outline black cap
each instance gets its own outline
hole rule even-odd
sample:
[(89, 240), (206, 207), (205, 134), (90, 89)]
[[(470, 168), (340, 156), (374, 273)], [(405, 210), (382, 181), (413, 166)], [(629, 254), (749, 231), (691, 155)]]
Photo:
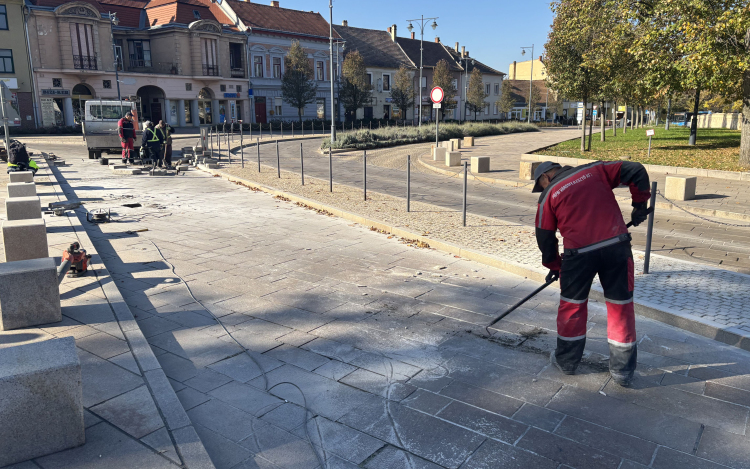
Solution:
[(131, 117), (133, 116), (132, 112), (128, 111), (127, 113), (126, 111), (125, 117)]
[(543, 190), (539, 182), (539, 178), (545, 173), (553, 169), (557, 168), (561, 168), (561, 165), (550, 161), (544, 161), (538, 166), (534, 172), (534, 176), (535, 184), (533, 188), (532, 193), (542, 192)]

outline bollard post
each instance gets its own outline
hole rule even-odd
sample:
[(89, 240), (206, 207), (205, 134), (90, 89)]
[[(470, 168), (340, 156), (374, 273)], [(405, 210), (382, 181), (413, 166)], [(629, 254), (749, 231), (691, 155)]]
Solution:
[(465, 160), (463, 163), (463, 172), (464, 176), (463, 181), (463, 192), (462, 217), (462, 221), (464, 228), (466, 225), (466, 221), (467, 199), (467, 182), (468, 178), (467, 163)]
[(646, 247), (644, 263), (644, 268), (643, 273), (648, 275), (649, 270), (651, 247), (653, 228), (655, 213), (654, 213), (657, 188), (657, 181), (652, 182), (651, 190), (650, 207), (652, 210), (648, 218), (647, 236), (646, 243)]
[(651, 145), (652, 137), (653, 136), (649, 135), (648, 152), (647, 156), (650, 158)]
[(301, 181), (303, 187), (304, 185), (304, 166), (303, 151), (303, 147), (301, 141), (300, 143), (300, 154), (301, 174)]
[(240, 141), (241, 161), (241, 167), (244, 168), (244, 149), (243, 136), (243, 132), (242, 123), (240, 123), (240, 129), (239, 127), (240, 133)]
[(272, 122), (269, 122), (270, 136), (270, 138), (273, 138), (273, 133)]
[(260, 155), (259, 138), (256, 138), (257, 159), (258, 165), (258, 171), (260, 174), (261, 170), (261, 160)]
[(230, 129), (231, 133), (231, 141), (234, 142), (234, 130), (233, 132), (234, 127), (234, 123), (232, 122)]
[(292, 137), (295, 137), (295, 132), (294, 123), (293, 121), (291, 125), (292, 129)]
[(253, 137), (253, 125), (251, 121), (249, 124), (250, 137), (250, 141), (252, 141)]
[(231, 150), (230, 137), (228, 133), (227, 136), (227, 148), (228, 156), (227, 154), (228, 160), (228, 164), (232, 165), (231, 164)]
[(367, 158), (366, 150), (364, 150), (363, 153), (363, 189), (364, 201), (367, 201), (367, 173), (366, 156)]
[(411, 171), (411, 156), (407, 154), (407, 212), (410, 212), (410, 199), (411, 193), (410, 189)]
[(333, 147), (329, 146), (329, 192), (333, 193), (333, 182), (332, 163), (332, 148)]
[(279, 179), (280, 177), (280, 156), (279, 151), (278, 140), (276, 140), (276, 145), (277, 165), (277, 175)]
[(280, 132), (282, 140), (283, 138), (283, 121), (282, 123), (281, 121), (280, 126), (281, 131)]
[(216, 139), (217, 139), (218, 155), (218, 160), (220, 163), (221, 159), (221, 135), (217, 128)]
[(213, 146), (213, 129), (211, 126), (209, 129), (209, 133), (210, 151), (210, 156), (212, 159), (214, 155)]

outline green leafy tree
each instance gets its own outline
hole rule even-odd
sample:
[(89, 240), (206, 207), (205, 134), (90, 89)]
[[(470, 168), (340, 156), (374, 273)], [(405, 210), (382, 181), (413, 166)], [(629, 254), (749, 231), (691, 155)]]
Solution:
[(391, 97), (394, 104), (401, 112), (401, 118), (405, 120), (409, 108), (413, 107), (415, 102), (414, 95), (414, 87), (410, 71), (403, 64), (399, 69), (395, 76), (391, 91)]
[(503, 82), (501, 89), (501, 93), (498, 99), (495, 104), (496, 104), (499, 111), (507, 116), (511, 112), (515, 106), (515, 99), (513, 98), (511, 85), (507, 82)]
[(313, 79), (313, 72), (312, 67), (304, 50), (298, 41), (292, 41), (289, 52), (285, 58), (285, 70), (281, 80), (281, 89), (283, 101), (298, 110), (298, 116), (300, 124), (302, 123), (302, 115), (306, 105), (315, 102), (318, 88), (317, 84)]
[(438, 86), (443, 89), (444, 95), (440, 111), (442, 120), (447, 112), (456, 108), (457, 102), (455, 98), (456, 92), (453, 83), (454, 79), (449, 64), (444, 58), (437, 63), (433, 73), (433, 86)]
[(478, 68), (474, 68), (471, 73), (469, 80), (467, 94), (467, 104), (469, 111), (474, 113), (476, 122), (478, 113), (485, 108), (485, 100), (488, 96), (485, 92), (482, 73)]
[(342, 64), (342, 82), (339, 97), (347, 113), (356, 117), (356, 111), (372, 101), (372, 87), (367, 81), (367, 73), (364, 61), (358, 50), (356, 50), (347, 54)]

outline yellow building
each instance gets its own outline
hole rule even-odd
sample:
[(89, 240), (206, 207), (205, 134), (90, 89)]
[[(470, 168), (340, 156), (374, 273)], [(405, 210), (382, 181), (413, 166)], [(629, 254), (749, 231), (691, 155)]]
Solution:
[[(509, 66), (508, 79), (513, 80), (530, 80), (530, 77), (532, 60), (521, 62), (514, 61)], [(533, 80), (543, 80), (547, 78), (546, 73), (546, 69), (540, 58), (533, 60)]]
[(4, 0), (0, 6), (0, 78), (8, 87), (11, 95), (8, 110), (9, 125), (30, 128), (35, 127), (35, 119), (32, 75), (28, 57), (26, 23), (27, 18), (24, 14), (24, 0)]

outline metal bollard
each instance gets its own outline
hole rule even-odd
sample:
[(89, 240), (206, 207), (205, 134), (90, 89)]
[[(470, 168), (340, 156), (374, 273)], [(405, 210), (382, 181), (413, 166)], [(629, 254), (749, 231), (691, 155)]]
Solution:
[(304, 185), (304, 166), (303, 151), (303, 147), (301, 142), (300, 144), (300, 154), (301, 174), (301, 181), (303, 187)]
[(332, 149), (330, 145), (329, 148), (329, 192), (333, 193), (333, 181), (332, 162)]
[(366, 156), (367, 158), (366, 150), (364, 150), (363, 153), (363, 189), (364, 201), (367, 201), (367, 171)]
[(227, 150), (228, 154), (227, 156), (228, 160), (228, 164), (232, 165), (231, 164), (231, 150), (230, 137), (228, 133), (227, 136)]
[(261, 160), (260, 155), (259, 138), (256, 138), (257, 159), (258, 165), (258, 171), (260, 174), (261, 170)]
[(410, 188), (411, 172), (411, 156), (407, 154), (407, 212), (410, 212), (410, 200), (411, 192)]
[(280, 123), (281, 138), (283, 139), (284, 136), (283, 131), (283, 122)]
[(276, 145), (277, 165), (277, 175), (279, 179), (280, 177), (280, 156), (279, 151), (278, 140), (276, 140)]
[(270, 137), (271, 138), (273, 138), (273, 132), (272, 123), (269, 123)]
[(466, 221), (467, 199), (467, 182), (468, 178), (467, 163), (465, 160), (463, 163), (463, 171), (464, 175), (463, 184), (463, 207), (462, 221), (464, 228), (466, 225)]
[(241, 167), (244, 168), (244, 151), (243, 134), (243, 130), (241, 122), (240, 124), (240, 129), (239, 127), (240, 133), (240, 142), (241, 162)]
[(291, 125), (292, 129), (292, 137), (295, 137), (295, 132), (294, 123), (293, 121)]
[(214, 155), (213, 154), (213, 129), (211, 126), (209, 129), (209, 133), (210, 151), (210, 156), (212, 159)]
[(221, 136), (217, 128), (217, 132), (216, 136), (217, 138), (218, 154), (218, 161), (221, 161)]
[[(649, 270), (651, 247), (654, 220), (655, 214), (653, 209), (649, 215), (647, 231), (646, 247), (644, 263), (644, 268), (643, 273), (648, 275)], [(655, 210), (655, 203), (657, 188), (657, 181), (652, 182), (651, 190), (650, 207)]]

